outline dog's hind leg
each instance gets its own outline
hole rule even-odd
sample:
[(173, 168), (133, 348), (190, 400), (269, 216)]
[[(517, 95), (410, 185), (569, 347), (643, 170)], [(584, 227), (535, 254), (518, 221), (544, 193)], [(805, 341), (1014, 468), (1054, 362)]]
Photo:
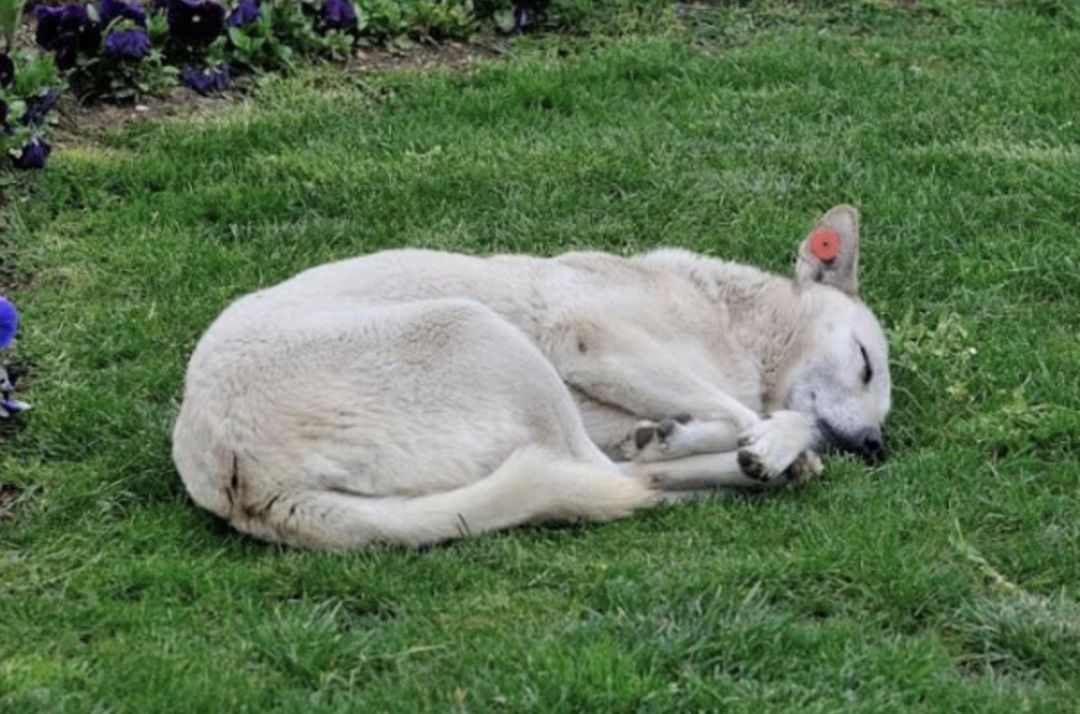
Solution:
[(591, 464), (569, 460), (543, 448), (525, 447), (515, 452), (489, 476), (459, 489), (411, 497), (392, 496), (376, 497), (340, 490), (311, 490), (296, 492), (274, 500), (271, 511), (233, 519), (236, 528), (261, 538), (322, 549), (345, 550), (379, 542), (418, 546), (486, 533), (528, 523), (582, 520), (600, 522), (622, 518), (635, 510), (659, 502), (660, 494), (641, 481)]

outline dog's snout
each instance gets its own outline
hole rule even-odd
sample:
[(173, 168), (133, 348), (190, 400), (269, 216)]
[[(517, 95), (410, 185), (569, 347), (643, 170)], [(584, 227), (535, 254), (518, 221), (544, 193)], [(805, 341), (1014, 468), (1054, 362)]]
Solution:
[(878, 464), (885, 460), (887, 452), (880, 427), (867, 427), (857, 431), (849, 432), (841, 431), (825, 420), (819, 419), (817, 423), (819, 431), (827, 444), (833, 447), (860, 457), (870, 464)]
[(860, 432), (858, 439), (858, 450), (861, 456), (869, 463), (879, 463), (885, 460), (887, 452), (881, 430), (877, 427), (870, 427)]

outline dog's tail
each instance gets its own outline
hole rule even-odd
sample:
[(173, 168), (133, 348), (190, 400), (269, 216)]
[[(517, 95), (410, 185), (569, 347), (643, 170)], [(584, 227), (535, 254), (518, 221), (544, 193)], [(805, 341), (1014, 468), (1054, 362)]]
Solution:
[(229, 520), (236, 528), (263, 539), (319, 548), (342, 549), (358, 548), (375, 541), (417, 546), (493, 531), (527, 523), (576, 520), (603, 521), (616, 519), (659, 501), (658, 494), (638, 480), (591, 464), (566, 460), (536, 446), (517, 450), (493, 474), (472, 484), (444, 492), (411, 497), (375, 497), (337, 490), (301, 491), (260, 499), (266, 505), (232, 509)]

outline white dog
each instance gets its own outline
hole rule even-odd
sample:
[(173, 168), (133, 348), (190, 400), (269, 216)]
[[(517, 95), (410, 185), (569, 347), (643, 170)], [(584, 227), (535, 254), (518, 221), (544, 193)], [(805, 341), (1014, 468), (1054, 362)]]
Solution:
[(665, 498), (717, 487), (758, 485), (802, 478), (821, 467), (812, 450), (831, 445), (874, 458), (884, 454), (880, 428), (891, 404), (886, 340), (871, 311), (857, 299), (858, 230), (856, 210), (841, 205), (829, 211), (801, 245), (794, 280), (679, 250), (660, 250), (626, 259), (602, 253), (572, 253), (548, 259), (520, 256), (475, 257), (418, 250), (391, 251), (313, 268), (279, 285), (239, 299), (218, 318), (198, 344), (188, 370), (184, 400), (174, 432), (174, 463), (195, 502), (257, 538), (342, 550), (380, 541), (417, 545), (543, 520), (610, 520)]

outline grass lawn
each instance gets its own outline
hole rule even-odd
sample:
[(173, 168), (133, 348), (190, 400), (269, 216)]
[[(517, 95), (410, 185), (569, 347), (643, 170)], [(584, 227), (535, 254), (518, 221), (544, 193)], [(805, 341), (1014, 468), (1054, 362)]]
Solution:
[[(1080, 13), (1067, 0), (848, 3), (844, 9), (797, 9), (769, 4), (701, 10), (642, 35), (535, 41), (473, 72), (395, 73), (351, 79), (332, 69), (269, 85), (241, 105), (187, 122), (149, 123), (64, 150), (1, 211), (4, 276), (24, 313), (24, 328), (11, 359), (33, 366), (26, 395), (39, 410), (0, 432), (0, 480), (22, 491), (0, 523), (0, 712), (603, 712), (1068, 711), (1080, 696)], [(847, 459), (829, 459), (827, 476), (801, 490), (667, 507), (603, 527), (526, 529), (419, 551), (385, 548), (334, 556), (271, 547), (235, 534), (191, 505), (171, 464), (169, 435), (188, 355), (201, 332), (232, 298), (323, 261), (396, 246), (548, 253), (586, 247), (628, 253), (668, 243), (788, 272), (797, 241), (821, 211), (843, 201), (863, 211), (863, 291), (892, 335), (895, 391), (888, 464), (872, 470)]]

